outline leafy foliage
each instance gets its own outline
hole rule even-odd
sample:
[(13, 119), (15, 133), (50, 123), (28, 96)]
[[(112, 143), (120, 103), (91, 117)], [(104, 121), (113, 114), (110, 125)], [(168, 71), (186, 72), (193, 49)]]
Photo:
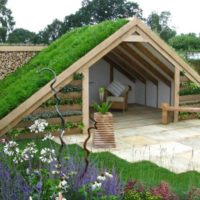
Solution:
[(174, 37), (169, 40), (169, 44), (175, 49), (178, 51), (187, 51), (196, 50), (200, 50), (200, 38), (195, 35), (197, 34), (193, 33), (190, 33), (186, 34), (182, 34)]
[(75, 73), (73, 76), (73, 80), (83, 80), (84, 76), (83, 73)]
[(167, 11), (162, 11), (160, 15), (158, 13), (154, 12), (152, 12), (149, 16), (147, 20), (147, 24), (151, 27), (151, 29), (157, 33), (164, 41), (168, 42), (170, 38), (174, 37), (176, 34), (176, 33), (175, 29), (174, 29), (169, 26), (169, 22), (171, 14), (171, 13)]
[(185, 83), (184, 82), (184, 86), (183, 84), (181, 85), (185, 87), (184, 88), (180, 90), (179, 95), (180, 93), (180, 97), (181, 96), (187, 95), (200, 94), (200, 87), (198, 87), (195, 83), (189, 82)]
[(21, 28), (17, 29), (16, 29), (9, 34), (8, 37), (7, 41), (5, 42), (10, 43), (31, 44), (35, 44), (39, 42), (38, 39), (38, 37), (36, 33), (32, 32), (29, 31)]
[[(77, 104), (82, 105), (82, 98), (69, 98), (71, 99), (67, 98), (61, 98), (59, 104), (62, 105), (72, 105)], [(56, 105), (57, 101), (56, 99), (51, 99), (42, 104), (43, 107), (47, 107), (51, 106)]]
[(50, 43), (59, 37), (67, 31), (71, 30), (77, 27), (81, 27), (87, 25), (93, 25), (101, 22), (107, 20), (115, 20), (121, 18), (126, 18), (136, 16), (140, 18), (142, 18), (142, 10), (137, 3), (125, 0), (83, 0), (82, 3), (82, 7), (74, 14), (73, 14), (66, 16), (63, 22), (59, 21), (60, 20), (55, 20), (42, 31), (39, 34), (40, 37), (42, 42), (45, 43), (49, 44)]
[(68, 85), (64, 87), (59, 91), (62, 93), (78, 92), (81, 92), (82, 91), (82, 87), (80, 86)]
[(8, 0), (0, 0), (0, 42), (2, 43), (6, 42), (7, 36), (9, 32), (13, 30), (13, 26), (15, 25), (14, 19), (13, 19), (11, 10), (6, 7), (7, 1)]
[(92, 106), (95, 110), (96, 111), (101, 113), (102, 114), (106, 114), (109, 110), (111, 106), (111, 103), (107, 102), (103, 102), (100, 104), (99, 104), (95, 102), (95, 103), (92, 104)]
[(58, 74), (67, 68), (81, 57), (85, 55), (89, 51), (125, 24), (128, 22), (122, 19), (115, 21), (108, 21), (92, 26), (80, 28), (74, 30), (66, 34), (56, 41), (49, 46), (32, 59), (29, 63), (25, 64), (22, 68), (18, 68), (15, 73), (11, 74), (4, 79), (0, 81), (0, 86), (1, 90), (0, 95), (0, 116), (1, 118), (12, 110), (29, 97), (40, 88), (50, 81), (52, 78), (50, 74), (44, 74), (40, 77), (37, 73), (37, 71), (45, 66), (48, 66), (54, 70)]
[[(22, 119), (22, 121), (30, 121), (28, 120), (34, 121), (41, 118), (42, 119), (55, 118), (59, 117), (58, 113), (55, 111), (50, 111), (52, 112), (35, 113), (27, 116)], [(78, 115), (82, 115), (82, 111), (63, 111), (62, 113), (63, 117), (73, 116)]]

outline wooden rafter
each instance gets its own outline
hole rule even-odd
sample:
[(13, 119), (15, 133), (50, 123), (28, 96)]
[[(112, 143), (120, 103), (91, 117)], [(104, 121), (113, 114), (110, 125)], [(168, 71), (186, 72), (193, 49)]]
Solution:
[(149, 59), (158, 66), (159, 66), (160, 69), (164, 72), (170, 77), (173, 79), (174, 77), (174, 72), (172, 71), (161, 61), (153, 54), (145, 47), (140, 43), (133, 43), (132, 45), (135, 47), (147, 57), (149, 58), (147, 59)]
[(152, 72), (154, 74), (155, 74), (156, 77), (162, 81), (167, 85), (170, 87), (171, 86), (171, 82), (170, 80), (165, 77), (167, 76), (165, 76), (157, 70), (154, 66), (149, 63), (140, 55), (133, 49), (125, 43), (123, 43), (119, 46), (122, 46), (123, 50), (124, 49), (132, 55), (130, 56), (132, 56), (146, 68)]
[[(105, 56), (103, 59), (109, 63), (112, 69), (114, 68), (124, 75), (125, 76), (132, 82), (135, 83), (136, 79), (132, 74), (127, 72), (124, 68), (121, 67), (116, 63), (109, 58), (109, 56)], [(109, 79), (113, 81), (113, 77), (112, 75), (112, 78)], [(113, 72), (112, 74), (113, 75)]]
[(178, 56), (176, 52), (171, 48), (160, 38), (152, 31), (145, 25), (139, 20), (138, 21), (138, 22), (135, 28), (136, 28), (136, 32), (137, 32), (145, 39), (146, 39), (149, 44), (155, 49), (167, 60), (173, 65), (178, 68), (179, 68), (180, 71), (184, 71), (186, 76), (192, 81), (196, 83), (196, 84), (200, 86), (200, 75), (194, 70), (179, 56)]
[(118, 47), (113, 50), (113, 51), (118, 57), (119, 55), (120, 61), (121, 59), (124, 63), (128, 63), (128, 64), (131, 68), (136, 70), (139, 74), (144, 76), (146, 79), (150, 80), (153, 84), (158, 85), (158, 80), (155, 78), (147, 71), (136, 63), (132, 58), (127, 55), (128, 53), (129, 52), (125, 53), (118, 48)]
[(142, 83), (146, 84), (146, 78), (135, 70), (134, 68), (130, 67), (130, 65), (122, 61), (114, 52), (110, 52), (108, 55), (108, 56), (114, 63), (119, 64), (117, 65), (128, 72), (126, 73), (132, 74), (132, 76), (133, 76), (137, 79), (141, 81)]

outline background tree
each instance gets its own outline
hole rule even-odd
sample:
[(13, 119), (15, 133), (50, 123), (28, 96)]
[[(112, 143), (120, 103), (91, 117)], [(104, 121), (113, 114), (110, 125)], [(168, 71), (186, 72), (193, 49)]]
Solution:
[(195, 35), (197, 34), (193, 33), (188, 33), (190, 34), (182, 34), (174, 37), (169, 40), (169, 44), (175, 49), (178, 51), (193, 51), (200, 50), (200, 38)]
[(18, 43), (31, 44), (35, 44), (39, 42), (39, 39), (36, 33), (32, 32), (29, 31), (21, 28), (17, 28), (19, 29), (16, 29), (8, 35), (8, 38), (6, 42), (9, 43)]
[(12, 31), (15, 24), (14, 20), (12, 16), (12, 13), (10, 9), (6, 8), (7, 0), (0, 0), (0, 42), (4, 43), (5, 42), (6, 42), (7, 37), (8, 33)]
[(63, 24), (64, 23), (57, 19), (56, 19), (51, 23), (53, 24), (47, 25), (47, 26), (44, 30), (39, 32), (38, 35), (39, 39), (39, 43), (44, 43), (48, 44), (55, 40), (62, 35)]
[(137, 3), (126, 1), (128, 0), (83, 0), (82, 3), (82, 7), (74, 14), (73, 14), (66, 16), (63, 23), (57, 20), (55, 23), (55, 21), (51, 24), (47, 26), (44, 30), (39, 33), (40, 38), (43, 43), (49, 43), (56, 39), (66, 32), (76, 27), (80, 27), (85, 25), (89, 25), (99, 23), (105, 20), (113, 20), (119, 18), (126, 18), (130, 17), (135, 16), (142, 18), (142, 11)]
[(168, 42), (170, 38), (174, 37), (176, 34), (176, 32), (174, 28), (170, 27), (169, 22), (170, 22), (171, 14), (171, 13), (167, 11), (162, 11), (160, 15), (158, 13), (154, 12), (151, 13), (147, 19), (147, 23), (151, 28), (154, 31), (159, 34), (160, 37), (167, 42)]

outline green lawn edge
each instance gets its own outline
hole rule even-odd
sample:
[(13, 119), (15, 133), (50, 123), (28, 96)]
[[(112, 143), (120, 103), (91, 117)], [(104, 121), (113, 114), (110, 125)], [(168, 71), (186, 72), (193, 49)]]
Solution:
[(38, 71), (42, 68), (49, 67), (55, 71), (57, 75), (66, 69), (75, 62), (111, 35), (128, 22), (128, 21), (124, 19), (120, 19), (115, 21), (106, 21), (96, 25), (91, 26), (87, 26), (75, 29), (65, 34), (60, 38), (51, 44), (37, 55), (33, 58), (26, 64), (8, 76), (4, 79), (0, 81), (0, 118), (2, 118), (11, 111), (23, 102), (47, 83), (54, 77), (49, 73), (38, 74)]
[[(160, 184), (160, 182), (164, 181), (168, 183), (172, 191), (179, 195), (180, 199), (183, 199), (188, 192), (192, 187), (200, 187), (200, 173), (194, 171), (190, 171), (183, 173), (177, 174), (155, 164), (149, 161), (142, 161), (135, 163), (131, 163), (125, 160), (121, 159), (109, 152), (103, 152), (99, 153), (91, 153), (89, 157), (90, 161), (95, 164), (99, 167), (107, 169), (109, 171), (116, 170), (117, 174), (119, 174), (124, 182), (131, 180), (137, 180), (144, 184), (147, 188), (149, 187), (156, 186)], [(25, 140), (18, 140), (19, 146), (23, 148), (26, 144), (28, 142), (34, 141), (40, 150), (45, 147), (49, 147), (49, 143), (47, 141), (43, 142), (39, 139), (27, 139)], [(75, 155), (81, 157), (79, 158), (84, 158), (84, 151), (79, 145), (73, 144), (75, 145), (67, 145), (71, 155)], [(53, 142), (55, 147), (59, 149), (60, 145)]]

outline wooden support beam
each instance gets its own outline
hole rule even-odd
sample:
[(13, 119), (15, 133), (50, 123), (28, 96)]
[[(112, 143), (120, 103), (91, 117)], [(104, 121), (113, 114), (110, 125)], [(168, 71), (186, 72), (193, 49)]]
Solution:
[(114, 62), (118, 64), (118, 67), (119, 65), (121, 69), (123, 69), (130, 74), (132, 74), (132, 76), (133, 76), (137, 79), (141, 81), (141, 82), (145, 84), (146, 82), (146, 80), (144, 76), (137, 72), (134, 68), (130, 67), (130, 65), (122, 61), (114, 52), (110, 52), (108, 55), (110, 59)]
[(170, 77), (173, 78), (174, 76), (174, 72), (171, 70), (161, 61), (152, 53), (144, 46), (140, 43), (133, 43), (132, 45), (135, 47), (147, 57), (154, 63), (166, 74)]
[[(113, 59), (111, 59), (107, 56), (105, 56), (104, 59), (109, 63), (112, 68), (113, 71), (114, 69), (114, 68), (124, 75), (125, 76), (132, 82), (135, 83), (136, 79), (132, 74), (127, 72), (125, 69), (118, 65), (118, 63), (114, 63), (116, 62), (111, 60)], [(112, 80), (113, 82), (113, 79)]]
[[(179, 107), (179, 98), (180, 82), (180, 71), (176, 66), (175, 70), (174, 79), (174, 105), (175, 107)], [(178, 113), (176, 110), (174, 113), (174, 122), (177, 122), (178, 120)]]
[(143, 66), (148, 70), (151, 72), (159, 79), (163, 82), (169, 87), (170, 87), (171, 83), (171, 81), (165, 76), (161, 73), (152, 65), (145, 60), (141, 55), (128, 45), (126, 43), (122, 43), (120, 46), (125, 50), (139, 62)]
[(116, 48), (111, 52), (114, 52), (120, 59), (121, 60), (125, 63), (129, 63), (128, 64), (131, 68), (136, 70), (139, 74), (144, 76), (146, 79), (150, 80), (153, 84), (157, 85), (158, 84), (158, 80), (155, 78), (147, 71), (136, 63), (132, 58), (128, 56), (128, 52), (126, 53), (125, 53), (120, 49), (118, 47)]
[(87, 68), (82, 71), (84, 77), (82, 83), (82, 106), (83, 104), (82, 108), (83, 122), (84, 126), (83, 133), (86, 134), (87, 134), (87, 131), (89, 127), (89, 69)]
[(123, 40), (123, 42), (147, 42), (142, 36), (138, 35), (132, 35), (128, 37)]

